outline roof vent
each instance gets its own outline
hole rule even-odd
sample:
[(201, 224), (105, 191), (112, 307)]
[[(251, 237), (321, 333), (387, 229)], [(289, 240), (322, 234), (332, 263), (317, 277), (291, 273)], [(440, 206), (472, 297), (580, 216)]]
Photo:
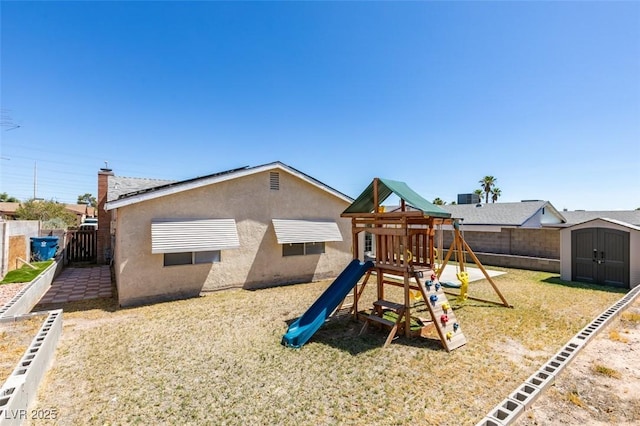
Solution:
[(270, 172), (270, 189), (273, 190), (279, 190), (279, 173), (277, 172)]
[(482, 207), (482, 204), (480, 203), (478, 203), (474, 206), (477, 207)]

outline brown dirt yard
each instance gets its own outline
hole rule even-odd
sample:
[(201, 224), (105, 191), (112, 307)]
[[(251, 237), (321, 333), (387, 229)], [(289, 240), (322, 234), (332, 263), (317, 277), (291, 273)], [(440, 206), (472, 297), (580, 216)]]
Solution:
[[(473, 301), (453, 306), (468, 344), (448, 354), (437, 340), (398, 337), (388, 348), (381, 348), (387, 334), (371, 330), (359, 337), (360, 324), (346, 319), (327, 322), (305, 347), (298, 350), (283, 347), (280, 342), (289, 322), (300, 316), (327, 287), (329, 281), (252, 291), (227, 290), (194, 299), (119, 310), (113, 301), (97, 300), (64, 305), (64, 328), (54, 362), (39, 390), (35, 409), (57, 410), (57, 420), (36, 424), (197, 424), (242, 425), (250, 424), (343, 425), (474, 425), (589, 322), (624, 295), (620, 290), (577, 283), (562, 283), (555, 274), (508, 269), (506, 274), (493, 279), (514, 309)], [(498, 299), (484, 280), (470, 285), (470, 295)], [(540, 407), (534, 411), (538, 424), (554, 424), (556, 418), (547, 423)], [(365, 299), (371, 304), (376, 288), (370, 285), (365, 291)], [(618, 364), (603, 361), (603, 366), (627, 374)], [(399, 294), (388, 291), (388, 300), (401, 300)], [(640, 415), (631, 413), (628, 421), (640, 421)]]
[(611, 324), (604, 328), (594, 340), (588, 344), (557, 378), (553, 386), (549, 388), (519, 420), (517, 425), (602, 425), (640, 425), (640, 297)]

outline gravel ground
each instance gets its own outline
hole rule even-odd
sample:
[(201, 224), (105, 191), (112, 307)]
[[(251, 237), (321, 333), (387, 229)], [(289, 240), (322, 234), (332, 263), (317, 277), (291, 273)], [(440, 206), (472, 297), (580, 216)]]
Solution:
[(4, 284), (0, 285), (0, 307), (4, 306), (8, 302), (25, 286), (29, 283), (12, 283), (10, 284)]

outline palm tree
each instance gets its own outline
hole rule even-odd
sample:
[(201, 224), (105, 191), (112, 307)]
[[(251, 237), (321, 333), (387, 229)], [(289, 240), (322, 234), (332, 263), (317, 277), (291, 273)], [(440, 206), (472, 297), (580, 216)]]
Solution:
[(435, 205), (446, 205), (446, 202), (441, 199), (438, 197), (436, 197), (433, 201), (432, 203)]
[(486, 176), (481, 180), (478, 182), (480, 183), (486, 198), (486, 202), (487, 204), (489, 200), (489, 196), (491, 192), (491, 188), (494, 187), (497, 180), (498, 179), (492, 176)]
[(477, 195), (478, 195), (478, 199), (481, 201), (483, 195), (483, 191), (480, 189), (476, 189), (475, 191), (474, 189), (474, 194)]
[(492, 202), (495, 203), (501, 194), (501, 192), (500, 188), (495, 187), (491, 190), (492, 198)]

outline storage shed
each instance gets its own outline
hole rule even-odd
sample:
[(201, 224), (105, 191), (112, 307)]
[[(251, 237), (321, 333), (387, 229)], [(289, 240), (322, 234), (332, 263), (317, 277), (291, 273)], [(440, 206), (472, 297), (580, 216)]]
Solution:
[(569, 281), (578, 281), (602, 284), (631, 289), (640, 284), (640, 227), (624, 222), (606, 218), (598, 218), (574, 225), (561, 230), (561, 279)]

